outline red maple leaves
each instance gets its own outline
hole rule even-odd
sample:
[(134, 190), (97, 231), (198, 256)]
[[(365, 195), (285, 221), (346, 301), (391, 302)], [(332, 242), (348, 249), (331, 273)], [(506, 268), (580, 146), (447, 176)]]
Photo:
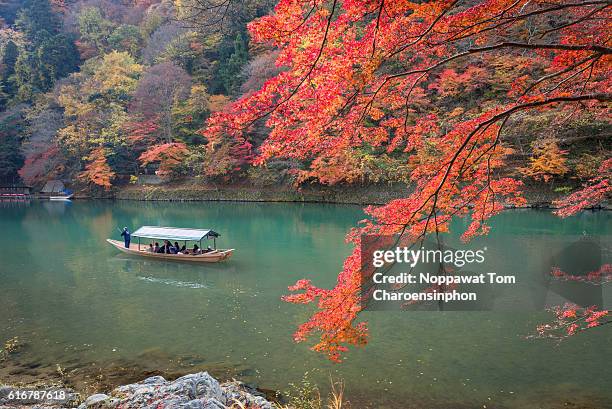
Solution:
[(582, 188), (563, 199), (554, 203), (559, 209), (555, 213), (562, 217), (567, 217), (572, 215), (583, 209), (596, 206), (612, 196), (612, 185), (610, 181), (612, 174), (612, 159), (608, 159), (602, 163), (598, 170), (598, 175), (592, 179)]
[[(255, 124), (262, 122), (271, 130), (254, 163), (262, 163), (271, 158), (295, 158), (312, 162), (308, 177), (335, 180), (324, 163), (331, 163), (341, 173), (356, 150), (381, 149), (388, 153), (407, 154), (412, 189), (404, 197), (380, 207), (366, 209), (371, 219), (348, 237), (356, 246), (331, 290), (320, 289), (303, 280), (290, 289), (302, 292), (284, 298), (295, 303), (317, 302), (318, 310), (295, 334), (298, 341), (316, 333), (321, 339), (314, 347), (336, 361), (346, 345), (363, 345), (366, 340), (365, 324), (355, 322), (360, 309), (358, 291), (359, 262), (358, 238), (360, 233), (405, 234), (415, 240), (427, 234), (446, 231), (452, 217), (468, 217), (472, 220), (462, 237), (466, 240), (488, 232), (487, 221), (507, 206), (523, 206), (520, 181), (501, 175), (505, 156), (512, 151), (505, 145), (503, 127), (520, 113), (552, 110), (559, 116), (577, 108), (588, 109), (601, 118), (609, 117), (610, 62), (612, 51), (609, 47), (610, 9), (606, 3), (490, 0), (467, 4), (449, 0), (423, 2), (346, 0), (333, 2), (280, 0), (273, 13), (248, 24), (252, 39), (281, 49), (276, 64), (286, 69), (265, 83), (260, 90), (244, 97), (210, 118), (205, 135), (211, 141), (232, 137), (244, 142)], [(609, 174), (563, 201), (560, 214), (569, 215), (610, 195)], [(481, 91), (481, 87), (492, 95), (483, 107), (474, 107), (465, 99), (445, 112), (445, 100)]]
[(139, 156), (139, 160), (144, 165), (154, 162), (159, 162), (159, 167), (156, 173), (159, 176), (164, 178), (172, 175), (179, 168), (189, 151), (186, 145), (180, 142), (175, 142), (152, 146)]
[(549, 338), (561, 340), (589, 329), (612, 323), (612, 320), (606, 320), (610, 312), (607, 310), (601, 310), (594, 306), (586, 308), (571, 304), (565, 304), (565, 305), (552, 308), (550, 311), (555, 315), (555, 319), (552, 323), (542, 324), (537, 327), (536, 334), (528, 338)]

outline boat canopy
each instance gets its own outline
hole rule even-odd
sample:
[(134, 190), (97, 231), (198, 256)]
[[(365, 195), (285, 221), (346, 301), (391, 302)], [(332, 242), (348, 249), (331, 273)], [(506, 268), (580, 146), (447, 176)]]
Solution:
[(215, 238), (221, 236), (212, 230), (206, 229), (177, 228), (173, 227), (147, 226), (142, 226), (130, 235), (137, 237), (160, 239), (182, 241), (199, 241), (205, 238)]

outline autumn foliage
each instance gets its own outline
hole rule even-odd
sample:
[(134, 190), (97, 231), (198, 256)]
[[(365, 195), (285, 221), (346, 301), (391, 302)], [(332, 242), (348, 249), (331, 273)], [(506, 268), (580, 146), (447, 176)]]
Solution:
[(100, 147), (93, 150), (89, 157), (89, 162), (86, 166), (84, 171), (80, 173), (79, 178), (84, 181), (101, 187), (107, 190), (110, 189), (112, 180), (115, 176), (115, 172), (113, 172), (107, 161), (105, 148)]
[(531, 338), (549, 338), (561, 340), (589, 329), (612, 323), (609, 319), (610, 310), (602, 310), (594, 306), (585, 308), (572, 304), (566, 304), (550, 309), (555, 316), (555, 320), (551, 323), (542, 324), (537, 327), (536, 334)]
[(561, 176), (568, 172), (569, 169), (566, 164), (567, 160), (566, 156), (568, 152), (560, 149), (557, 143), (553, 140), (547, 140), (534, 147), (534, 151), (533, 155), (530, 159), (530, 166), (522, 171), (523, 173), (537, 180), (542, 180), (546, 182), (550, 181), (554, 176)]
[(562, 217), (567, 217), (572, 215), (583, 209), (595, 206), (601, 203), (612, 195), (612, 185), (610, 181), (612, 177), (612, 159), (607, 159), (598, 169), (597, 176), (593, 178), (580, 189), (561, 200), (554, 203), (559, 208), (555, 213)]
[(164, 178), (168, 177), (177, 171), (188, 152), (187, 146), (183, 143), (176, 142), (174, 143), (167, 143), (153, 146), (139, 156), (139, 160), (143, 166), (155, 162), (159, 163), (159, 167), (156, 173), (157, 175)]
[[(507, 206), (522, 206), (521, 182), (504, 171), (505, 157), (512, 152), (504, 138), (508, 123), (543, 113), (560, 118), (585, 110), (604, 120), (609, 117), (610, 87), (610, 10), (607, 2), (516, 1), (494, 0), (466, 3), (449, 0), (420, 2), (398, 1), (316, 1), (280, 0), (273, 13), (248, 24), (252, 40), (281, 50), (276, 61), (281, 73), (265, 82), (261, 89), (246, 96), (211, 117), (204, 135), (214, 143), (229, 137), (248, 142), (254, 128), (263, 124), (271, 130), (254, 162), (259, 165), (273, 158), (295, 159), (312, 162), (307, 177), (333, 182), (341, 179), (354, 152), (372, 149), (392, 155), (408, 154), (409, 177), (413, 190), (383, 206), (367, 208), (370, 218), (348, 237), (356, 249), (346, 261), (334, 289), (322, 289), (303, 279), (290, 288), (295, 294), (284, 297), (289, 302), (317, 304), (318, 310), (294, 335), (299, 342), (316, 333), (320, 341), (313, 347), (337, 361), (348, 345), (363, 345), (367, 338), (365, 323), (359, 323), (359, 235), (400, 233), (416, 240), (430, 233), (447, 231), (451, 218), (466, 217), (471, 220), (463, 235), (464, 241), (489, 232), (487, 221)], [(551, 145), (536, 152), (530, 173), (545, 180), (565, 172), (564, 151)], [(609, 196), (609, 177), (605, 176), (566, 200), (564, 215)], [(476, 93), (491, 96), (475, 109), (466, 96)], [(581, 315), (589, 328), (594, 312), (590, 310)], [(447, 99), (455, 98), (460, 103), (448, 110)]]

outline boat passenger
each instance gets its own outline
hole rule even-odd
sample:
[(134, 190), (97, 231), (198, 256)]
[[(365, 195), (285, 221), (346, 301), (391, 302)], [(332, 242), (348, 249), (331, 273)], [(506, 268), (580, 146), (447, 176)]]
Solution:
[(165, 253), (165, 254), (169, 253), (169, 244), (167, 240), (164, 240), (164, 243), (160, 248), (158, 252), (161, 253)]
[(124, 242), (125, 248), (129, 248), (130, 246), (131, 236), (129, 231), (127, 227), (124, 227), (123, 232), (122, 230), (121, 236), (124, 237)]
[(178, 242), (175, 241), (174, 244), (174, 248), (177, 254), (178, 253), (181, 251), (181, 247), (179, 246)]
[(187, 245), (183, 245), (180, 249), (179, 253), (180, 252), (184, 254), (186, 254), (187, 251), (186, 246)]
[(153, 250), (154, 253), (158, 253), (161, 251), (159, 251), (160, 249), (159, 244), (160, 243), (156, 242), (155, 243)]
[(200, 254), (200, 250), (197, 244), (194, 244), (193, 250), (192, 253), (194, 255)]
[(147, 250), (147, 251), (152, 253), (155, 252), (152, 242), (151, 244), (150, 242), (149, 247)]

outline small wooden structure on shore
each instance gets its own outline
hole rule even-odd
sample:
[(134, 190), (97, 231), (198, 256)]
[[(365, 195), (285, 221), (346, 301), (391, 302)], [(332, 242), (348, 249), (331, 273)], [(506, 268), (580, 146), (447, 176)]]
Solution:
[(31, 197), (31, 189), (29, 186), (19, 185), (12, 185), (8, 186), (0, 186), (0, 198), (19, 199), (23, 199)]

